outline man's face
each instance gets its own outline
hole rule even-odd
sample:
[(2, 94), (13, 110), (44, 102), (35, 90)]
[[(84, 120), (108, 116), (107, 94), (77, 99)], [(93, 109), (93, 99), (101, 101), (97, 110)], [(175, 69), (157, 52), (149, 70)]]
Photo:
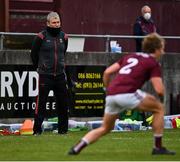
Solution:
[(151, 17), (151, 9), (147, 6), (145, 6), (142, 10), (142, 14), (144, 18), (144, 19), (148, 21)]
[(162, 41), (162, 48), (160, 50), (161, 55), (163, 55), (165, 52), (165, 45)]
[(51, 20), (47, 22), (47, 26), (51, 27), (52, 28), (59, 28), (61, 25), (60, 19), (57, 17), (53, 17), (50, 19)]
[(155, 53), (156, 53), (157, 58), (161, 58), (159, 57), (165, 53), (164, 49), (165, 51), (165, 46), (163, 42), (162, 43), (162, 47), (160, 49), (156, 49)]

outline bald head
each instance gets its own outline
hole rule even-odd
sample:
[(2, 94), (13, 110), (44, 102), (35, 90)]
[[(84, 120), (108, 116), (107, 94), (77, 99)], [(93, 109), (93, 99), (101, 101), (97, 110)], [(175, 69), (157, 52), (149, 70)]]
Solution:
[(143, 16), (145, 13), (151, 13), (151, 8), (149, 6), (145, 5), (146, 6), (143, 6), (141, 10)]
[(151, 17), (151, 8), (148, 6), (146, 5), (142, 7), (141, 12), (143, 17), (147, 20), (149, 20)]

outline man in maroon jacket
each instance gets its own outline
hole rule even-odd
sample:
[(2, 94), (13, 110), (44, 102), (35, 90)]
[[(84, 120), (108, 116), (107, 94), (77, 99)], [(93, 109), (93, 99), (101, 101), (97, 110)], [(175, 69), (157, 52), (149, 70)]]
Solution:
[[(96, 141), (101, 137), (105, 135), (111, 131), (114, 127), (115, 120), (118, 118), (118, 114), (123, 111), (129, 109), (137, 109), (141, 111), (152, 112), (153, 116), (153, 121), (152, 125), (154, 136), (154, 146), (152, 152), (153, 155), (164, 154), (173, 155), (176, 153), (168, 150), (162, 146), (162, 138), (164, 126), (164, 105), (156, 97), (141, 90), (140, 90), (143, 85), (146, 81), (150, 80), (152, 84), (154, 89), (159, 96), (162, 101), (164, 94), (164, 86), (162, 81), (160, 64), (157, 61), (164, 52), (164, 40), (157, 34), (154, 33), (149, 35), (144, 39), (143, 44), (143, 48), (146, 53), (134, 53), (126, 55), (118, 61), (106, 69), (103, 76), (103, 81), (107, 91), (105, 110), (102, 126), (89, 132), (82, 138), (80, 142), (70, 149), (69, 154), (74, 155), (78, 154), (83, 148), (92, 143)], [(111, 80), (112, 76), (116, 73), (115, 79)]]

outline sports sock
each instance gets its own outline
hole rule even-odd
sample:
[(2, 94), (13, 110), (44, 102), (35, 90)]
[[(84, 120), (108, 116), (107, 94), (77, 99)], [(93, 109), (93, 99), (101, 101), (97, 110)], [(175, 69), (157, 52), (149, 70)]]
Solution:
[(83, 138), (82, 137), (81, 141), (78, 142), (73, 148), (76, 153), (78, 153), (85, 147), (90, 143), (85, 139)]
[(162, 146), (162, 134), (155, 134), (154, 137), (154, 147), (157, 148), (161, 148)]

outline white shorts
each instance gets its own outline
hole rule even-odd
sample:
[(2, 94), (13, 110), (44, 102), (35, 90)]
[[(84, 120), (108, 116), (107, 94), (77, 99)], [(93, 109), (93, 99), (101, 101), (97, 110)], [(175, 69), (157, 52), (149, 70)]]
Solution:
[(132, 93), (119, 94), (107, 96), (106, 99), (105, 109), (105, 113), (112, 114), (118, 114), (123, 111), (129, 109), (133, 109), (137, 107), (140, 103), (146, 96), (146, 93), (141, 90), (138, 89), (136, 92)]

